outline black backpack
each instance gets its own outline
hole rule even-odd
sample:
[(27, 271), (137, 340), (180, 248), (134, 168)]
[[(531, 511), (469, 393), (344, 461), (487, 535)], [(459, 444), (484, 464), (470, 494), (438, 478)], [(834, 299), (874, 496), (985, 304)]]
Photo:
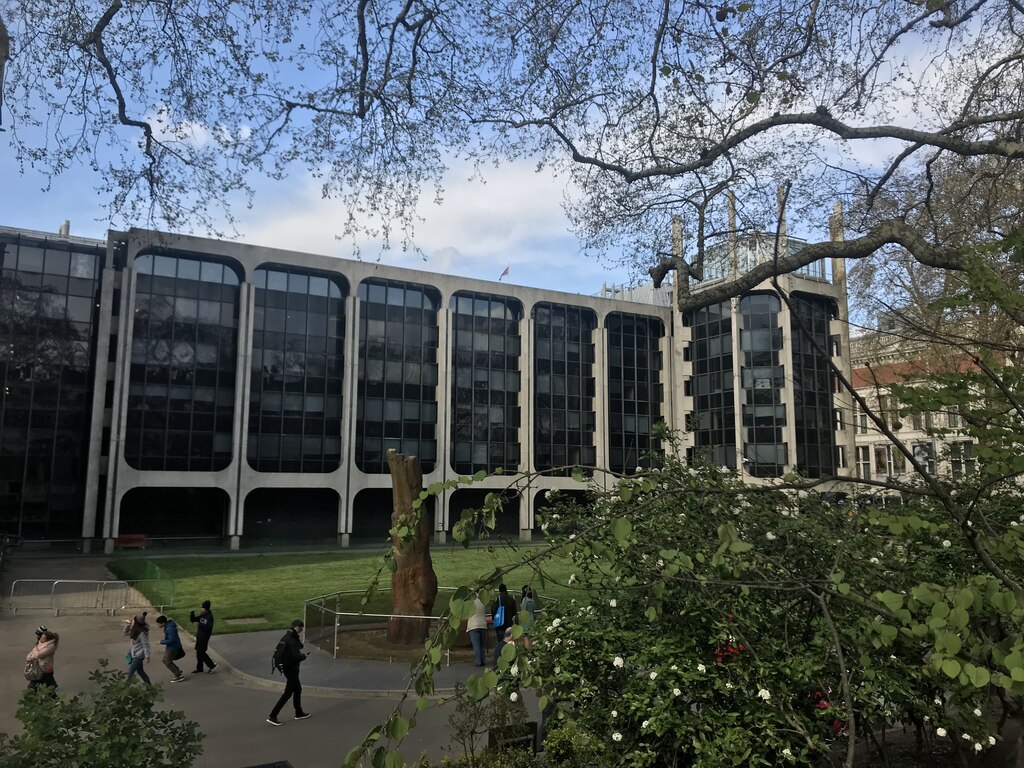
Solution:
[(276, 647), (272, 656), (272, 671), (284, 673), (284, 662), (287, 652), (287, 647), (288, 633), (286, 633), (279, 642)]

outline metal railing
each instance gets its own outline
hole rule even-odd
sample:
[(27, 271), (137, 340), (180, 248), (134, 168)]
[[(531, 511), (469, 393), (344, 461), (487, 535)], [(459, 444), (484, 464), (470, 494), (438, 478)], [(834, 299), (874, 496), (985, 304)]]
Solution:
[[(308, 641), (337, 658), (341, 655), (350, 656), (349, 652), (342, 654), (345, 630), (385, 630), (391, 618), (402, 618), (415, 619), (430, 623), (430, 632), (442, 617), (438, 615), (428, 616), (409, 616), (385, 612), (391, 603), (389, 589), (381, 589), (376, 592), (374, 599), (364, 606), (361, 602), (366, 590), (350, 590), (336, 592), (311, 598), (304, 601), (305, 636)], [(537, 604), (557, 604), (557, 600), (538, 596)], [(451, 649), (445, 651), (445, 666), (451, 665)], [(439, 587), (438, 592), (454, 593), (457, 588)], [(488, 631), (485, 636), (489, 642), (493, 633)], [(422, 653), (422, 646), (417, 646), (416, 653)], [(537, 614), (541, 613), (543, 609), (539, 607)], [(447, 600), (442, 605), (447, 606)]]
[(13, 613), (22, 610), (52, 610), (56, 616), (62, 611), (103, 611), (112, 616), (122, 610), (152, 607), (162, 610), (173, 605), (175, 586), (174, 580), (139, 580), (135, 581), (115, 580), (19, 579), (12, 582), (8, 605)]

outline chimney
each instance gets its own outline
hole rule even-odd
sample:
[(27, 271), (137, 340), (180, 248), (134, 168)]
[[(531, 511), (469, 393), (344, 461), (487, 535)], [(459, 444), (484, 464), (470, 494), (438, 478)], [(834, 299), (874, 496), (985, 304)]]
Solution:
[(59, 235), (64, 238), (68, 238), (70, 234), (70, 221), (65, 219), (59, 229)]

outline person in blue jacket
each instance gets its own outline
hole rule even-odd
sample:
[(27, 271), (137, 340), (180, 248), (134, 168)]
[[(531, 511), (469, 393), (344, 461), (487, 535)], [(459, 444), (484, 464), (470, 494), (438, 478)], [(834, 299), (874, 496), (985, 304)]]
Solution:
[(156, 624), (164, 631), (164, 637), (159, 644), (166, 646), (162, 662), (172, 674), (171, 682), (176, 683), (184, 680), (184, 676), (180, 668), (174, 662), (184, 657), (185, 653), (180, 639), (176, 622), (161, 614), (156, 620)]

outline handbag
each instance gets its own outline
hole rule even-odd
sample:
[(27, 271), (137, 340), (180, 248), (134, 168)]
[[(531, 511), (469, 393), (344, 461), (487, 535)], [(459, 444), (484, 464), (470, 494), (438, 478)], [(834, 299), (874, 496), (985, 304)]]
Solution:
[(41, 679), (43, 675), (43, 671), (38, 659), (31, 659), (26, 662), (24, 671), (25, 679), (29, 681), (37, 681)]
[(131, 665), (133, 660), (133, 656), (131, 652), (127, 652), (125, 657), (126, 663), (126, 664), (130, 666)]

